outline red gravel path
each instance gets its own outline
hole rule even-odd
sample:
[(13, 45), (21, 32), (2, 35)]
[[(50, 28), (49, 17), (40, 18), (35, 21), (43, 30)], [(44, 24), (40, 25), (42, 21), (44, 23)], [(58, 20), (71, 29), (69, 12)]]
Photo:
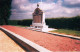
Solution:
[(12, 26), (4, 25), (5, 26), (1, 26), (13, 32), (22, 36), (27, 39), (32, 41), (33, 42), (37, 43), (37, 44), (42, 46), (52, 51), (80, 51), (80, 40), (77, 40), (65, 37), (57, 36), (45, 33), (34, 31), (26, 29), (19, 27)]

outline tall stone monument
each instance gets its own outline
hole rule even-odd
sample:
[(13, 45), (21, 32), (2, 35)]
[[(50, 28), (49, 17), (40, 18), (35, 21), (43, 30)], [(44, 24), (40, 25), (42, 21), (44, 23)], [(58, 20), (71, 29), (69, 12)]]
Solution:
[(48, 27), (45, 22), (45, 13), (39, 8), (39, 4), (37, 4), (37, 7), (32, 15), (33, 15), (33, 19), (32, 24), (31, 26), (35, 28), (40, 29), (42, 31), (46, 32), (48, 29)]

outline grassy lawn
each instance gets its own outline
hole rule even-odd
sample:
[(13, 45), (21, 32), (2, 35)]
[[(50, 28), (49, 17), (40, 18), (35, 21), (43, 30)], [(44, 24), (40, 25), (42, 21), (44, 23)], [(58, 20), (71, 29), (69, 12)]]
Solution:
[(63, 34), (66, 34), (76, 36), (80, 36), (80, 31), (72, 30), (63, 29), (59, 29), (54, 31), (49, 31), (51, 32)]
[(13, 26), (24, 27), (28, 27), (28, 26), (16, 25), (11, 25)]
[(24, 26), (18, 25), (16, 26), (23, 27), (27, 27), (29, 26)]

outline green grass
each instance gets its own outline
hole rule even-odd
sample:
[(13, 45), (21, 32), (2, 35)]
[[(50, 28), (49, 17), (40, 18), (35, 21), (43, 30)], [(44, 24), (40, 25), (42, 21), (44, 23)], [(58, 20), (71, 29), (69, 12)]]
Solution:
[(11, 25), (14, 26), (24, 27), (28, 27), (29, 26), (18, 25)]
[(16, 26), (23, 27), (27, 27), (29, 26), (24, 26), (18, 25)]
[(73, 30), (63, 29), (57, 29), (59, 30), (51, 31), (52, 32), (62, 33), (75, 36), (80, 36), (80, 31)]

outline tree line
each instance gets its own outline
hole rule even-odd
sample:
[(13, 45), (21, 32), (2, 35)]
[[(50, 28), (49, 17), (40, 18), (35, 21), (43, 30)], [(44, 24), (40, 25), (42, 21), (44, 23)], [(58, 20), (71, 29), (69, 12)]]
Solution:
[[(66, 29), (71, 29), (76, 30), (80, 30), (80, 16), (75, 16), (77, 17), (69, 18), (58, 18), (46, 19), (46, 24), (51, 28)], [(24, 20), (9, 20), (8, 23), (9, 21), (9, 25), (17, 25), (30, 26), (32, 23), (32, 19), (26, 19)]]

